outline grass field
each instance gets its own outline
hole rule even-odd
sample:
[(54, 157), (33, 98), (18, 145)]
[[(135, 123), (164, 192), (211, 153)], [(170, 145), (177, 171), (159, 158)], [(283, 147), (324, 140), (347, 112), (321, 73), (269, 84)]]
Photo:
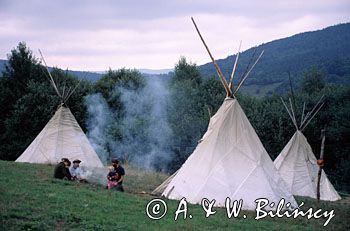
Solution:
[(0, 230), (120, 230), (259, 230), (349, 230), (350, 206), (349, 199), (346, 198), (338, 202), (324, 202), (318, 203), (312, 199), (297, 198), (298, 202), (305, 201), (305, 207), (321, 208), (325, 210), (335, 209), (335, 216), (326, 227), (322, 227), (325, 219), (313, 219), (299, 218), (295, 219), (285, 218), (266, 218), (258, 221), (254, 220), (255, 212), (243, 212), (247, 215), (247, 219), (240, 218), (228, 219), (224, 209), (219, 209), (215, 215), (205, 218), (205, 214), (200, 205), (189, 205), (188, 210), (194, 218), (184, 220), (180, 217), (177, 221), (174, 221), (174, 215), (178, 205), (178, 201), (167, 200), (168, 212), (161, 220), (150, 220), (146, 214), (146, 205), (153, 197), (147, 194), (141, 194), (142, 191), (149, 192), (166, 178), (166, 175), (127, 168), (126, 173), (125, 185), (126, 193), (106, 191), (102, 186), (57, 180), (52, 178), (53, 166), (19, 163), (0, 161)]

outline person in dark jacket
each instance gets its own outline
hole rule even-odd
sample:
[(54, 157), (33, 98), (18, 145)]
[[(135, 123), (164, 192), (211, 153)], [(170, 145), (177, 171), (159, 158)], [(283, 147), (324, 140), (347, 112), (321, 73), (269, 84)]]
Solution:
[(125, 172), (124, 168), (120, 165), (120, 163), (117, 159), (113, 159), (112, 162), (112, 166), (113, 166), (115, 171), (117, 174), (117, 183), (118, 183), (115, 187), (117, 191), (119, 191), (124, 192), (124, 189), (122, 185), (125, 173)]
[(66, 158), (62, 158), (61, 162), (56, 165), (54, 171), (54, 178), (61, 179), (72, 180), (72, 177), (70, 173), (69, 168), (71, 164), (71, 162)]

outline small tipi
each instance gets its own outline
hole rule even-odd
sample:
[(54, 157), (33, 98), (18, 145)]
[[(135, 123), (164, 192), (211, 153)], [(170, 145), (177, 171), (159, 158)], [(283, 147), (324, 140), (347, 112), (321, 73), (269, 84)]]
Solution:
[[(287, 184), (289, 189), (294, 195), (311, 197), (317, 199), (317, 182), (319, 167), (317, 164), (317, 160), (306, 138), (302, 132), (317, 113), (323, 105), (321, 96), (321, 98), (315, 106), (306, 116), (302, 115), (301, 122), (298, 126), (297, 122), (292, 104), (290, 99), (290, 109), (288, 109), (287, 104), (281, 99), (296, 129), (296, 132), (275, 160), (274, 163), (280, 174)], [(341, 199), (341, 198), (327, 177), (324, 171), (322, 169), (320, 181), (320, 199), (322, 200), (333, 201)], [(305, 103), (303, 109), (303, 115), (305, 110)]]
[(201, 202), (202, 198), (212, 199), (216, 200), (215, 206), (225, 206), (225, 201), (227, 197), (233, 200), (243, 199), (243, 209), (253, 210), (257, 207), (255, 200), (259, 198), (266, 198), (271, 202), (277, 203), (283, 198), (293, 206), (297, 206), (293, 196), (287, 188), (283, 180), (279, 175), (270, 158), (238, 102), (235, 96), (239, 88), (262, 54), (259, 57), (234, 90), (233, 85), (233, 78), (239, 54), (238, 52), (230, 80), (228, 84), (205, 43), (193, 19), (192, 19), (197, 31), (213, 62), (226, 91), (227, 96), (222, 105), (210, 120), (207, 131), (194, 151), (185, 162), (180, 169), (155, 190), (154, 189), (153, 194), (160, 194), (166, 198), (179, 200), (185, 197), (188, 202), (196, 204)]
[(75, 89), (69, 92), (60, 92), (55, 83), (48, 69), (50, 81), (59, 97), (61, 98), (61, 103), (54, 115), (35, 139), (19, 157), (15, 162), (43, 163), (44, 164), (56, 164), (63, 158), (67, 158), (71, 160), (80, 159), (83, 166), (96, 167), (103, 167), (103, 164), (94, 150), (89, 141), (74, 117), (69, 108), (65, 106), (65, 104)]

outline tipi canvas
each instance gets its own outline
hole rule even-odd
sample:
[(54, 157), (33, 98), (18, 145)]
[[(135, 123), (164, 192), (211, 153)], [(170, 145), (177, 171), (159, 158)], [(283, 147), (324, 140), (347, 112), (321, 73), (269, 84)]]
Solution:
[(78, 159), (82, 161), (83, 166), (100, 167), (104, 167), (98, 156), (92, 147), (89, 141), (74, 117), (69, 108), (61, 105), (49, 122), (29, 146), (15, 162), (43, 163), (48, 164), (56, 164), (64, 157), (71, 160)]
[[(287, 184), (289, 189), (293, 195), (305, 196), (313, 198), (317, 198), (317, 180), (319, 168), (317, 164), (317, 160), (306, 138), (303, 134), (302, 131), (313, 117), (323, 105), (321, 103), (320, 106), (316, 105), (314, 109), (314, 114), (309, 113), (310, 116), (306, 117), (300, 125), (298, 126), (295, 122), (294, 112), (288, 111), (290, 114), (293, 122), (297, 129), (293, 136), (275, 160), (274, 163), (280, 174)], [(327, 176), (322, 169), (320, 181), (320, 199), (322, 200), (333, 201), (341, 199), (341, 198), (327, 177)]]
[(207, 131), (194, 151), (180, 168), (176, 174), (169, 178), (166, 187), (163, 183), (155, 192), (165, 187), (161, 194), (167, 198), (181, 200), (184, 196), (189, 203), (201, 203), (202, 199), (216, 200), (215, 206), (225, 206), (226, 197), (232, 200), (243, 199), (243, 209), (253, 210), (257, 207), (255, 200), (261, 198), (265, 198), (276, 204), (283, 198), (293, 206), (297, 206), (293, 196), (286, 187), (285, 183), (279, 175), (270, 158), (238, 102), (234, 94), (233, 87), (232, 82), (227, 83), (220, 70), (203, 40), (196, 25), (197, 32), (198, 32), (211, 57), (226, 90), (227, 96), (223, 103), (216, 113), (210, 120)]
[(243, 199), (243, 208), (253, 210), (256, 208), (255, 200), (259, 198), (267, 198), (271, 202), (277, 203), (280, 199), (284, 198), (295, 206), (296, 203), (292, 195), (286, 188), (284, 181), (282, 180), (254, 130), (244, 113), (237, 100), (232, 98), (226, 98), (224, 102), (215, 115), (211, 118), (209, 126), (200, 143), (168, 185), (162, 194), (164, 196), (171, 199), (180, 199), (184, 196), (188, 202), (196, 203), (200, 203), (203, 198), (215, 199), (218, 206), (225, 206), (225, 198), (238, 199)]
[(61, 103), (54, 115), (44, 128), (28, 147), (19, 157), (15, 162), (43, 163), (48, 164), (57, 164), (63, 158), (67, 158), (71, 160), (80, 159), (83, 166), (94, 167), (103, 167), (103, 164), (94, 150), (89, 141), (74, 117), (69, 108), (65, 106), (67, 101), (78, 86), (71, 90), (60, 92), (52, 76), (39, 49), (39, 51), (46, 66), (46, 67), (50, 82), (61, 100)]

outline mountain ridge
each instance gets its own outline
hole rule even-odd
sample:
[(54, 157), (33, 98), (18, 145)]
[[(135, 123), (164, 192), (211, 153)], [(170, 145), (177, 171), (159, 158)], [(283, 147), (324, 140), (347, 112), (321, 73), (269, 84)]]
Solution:
[[(249, 62), (250, 58), (256, 50), (255, 57), (263, 50), (265, 51), (263, 57), (252, 72), (250, 76), (244, 84), (246, 89), (250, 86), (269, 86), (276, 85), (269, 93), (275, 92), (280, 88), (284, 88), (288, 81), (288, 72), (290, 72), (295, 81), (299, 81), (303, 73), (314, 66), (322, 70), (325, 74), (327, 83), (350, 85), (350, 23), (344, 23), (318, 30), (300, 33), (289, 37), (271, 41), (249, 49), (241, 53), (239, 59), (236, 76), (241, 76)], [(217, 62), (226, 78), (230, 76), (236, 55), (231, 55), (223, 59), (218, 59)], [(217, 74), (211, 62), (198, 67), (203, 76), (210, 76)], [(235, 84), (240, 79), (235, 77)]]
[[(299, 82), (304, 72), (313, 67), (320, 69), (325, 74), (326, 82), (333, 84), (350, 85), (350, 23), (341, 23), (320, 30), (303, 32), (284, 38), (277, 39), (248, 49), (241, 53), (237, 67), (236, 75), (234, 83), (237, 83), (249, 64), (252, 56), (256, 56), (263, 50), (265, 51), (263, 56), (252, 72), (250, 76), (245, 82), (241, 90), (255, 95), (262, 95), (271, 94), (274, 92), (282, 92), (286, 90), (288, 83), (288, 72), (293, 77), (294, 81)], [(235, 55), (230, 55), (225, 58), (216, 60), (226, 78), (230, 76), (235, 57)], [(84, 79), (92, 81), (97, 81), (103, 74), (103, 72), (80, 71), (68, 70), (68, 73), (76, 76), (80, 79)], [(211, 62), (197, 66), (204, 79), (217, 74)], [(163, 75), (172, 71), (172, 69), (150, 70), (152, 69), (140, 69), (139, 71), (146, 76)], [(0, 60), (0, 71), (3, 71), (6, 60)], [(204, 50), (202, 55), (207, 55)]]

